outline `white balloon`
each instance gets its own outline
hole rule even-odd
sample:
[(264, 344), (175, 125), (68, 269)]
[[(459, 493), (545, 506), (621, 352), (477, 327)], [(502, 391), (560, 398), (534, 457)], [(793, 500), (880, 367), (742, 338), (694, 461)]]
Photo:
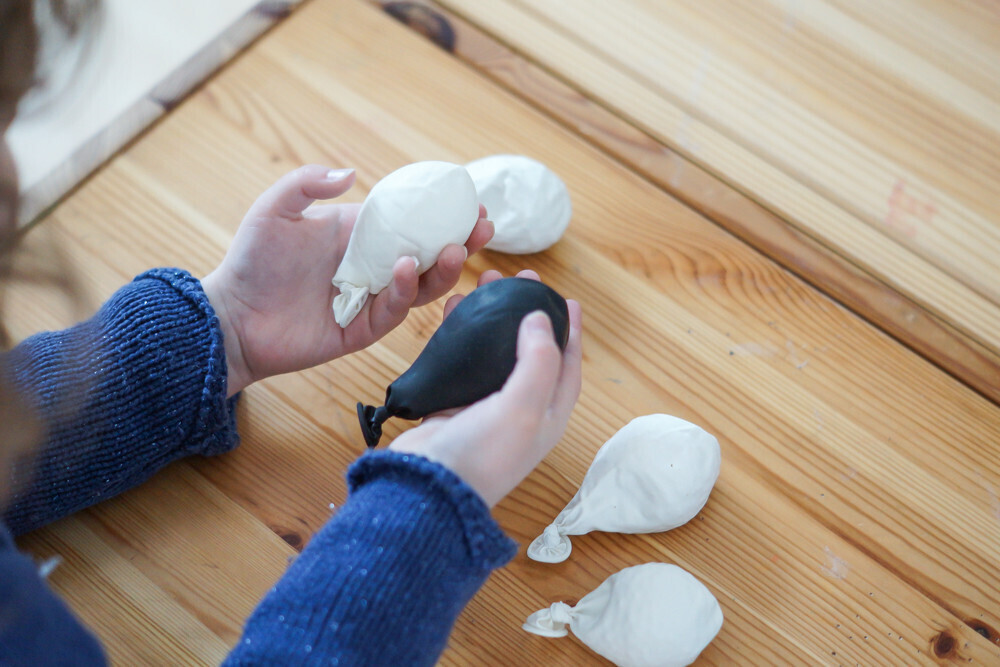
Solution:
[(543, 562), (558, 563), (569, 557), (572, 547), (568, 536), (597, 531), (625, 533), (648, 533), (666, 531), (680, 526), (694, 518), (706, 503), (720, 472), (721, 452), (717, 439), (699, 427), (684, 420), (666, 414), (654, 414), (635, 418), (608, 440), (597, 453), (578, 491), (550, 526), (530, 544), (527, 553), (530, 558)]
[(362, 205), (343, 259), (332, 281), (341, 293), (332, 301), (335, 318), (339, 326), (346, 327), (362, 308), (369, 294), (378, 294), (391, 282), (393, 265), (399, 257), (411, 256), (416, 260), (418, 272), (422, 273), (431, 267), (444, 247), (450, 244), (465, 244), (479, 217), (479, 200), (473, 180), (463, 166), (443, 161), (422, 161), (405, 166), (387, 175), (372, 188)]
[(519, 254), (541, 252), (559, 240), (567, 227), (572, 213), (570, 198), (566, 185), (553, 171), (540, 162), (526, 156), (501, 154), (482, 158), (466, 165), (478, 191), (481, 202), (486, 206), (489, 218), (495, 225), (495, 234), (486, 247), (501, 252)]
[(625, 569), (611, 576), (573, 607), (561, 602), (531, 614), (522, 627), (526, 631), (548, 637), (564, 637), (569, 627), (578, 638), (596, 652), (621, 667), (681, 667), (691, 664), (718, 633), (723, 623), (722, 611), (714, 595), (692, 575), (678, 566), (661, 563), (649, 563)]

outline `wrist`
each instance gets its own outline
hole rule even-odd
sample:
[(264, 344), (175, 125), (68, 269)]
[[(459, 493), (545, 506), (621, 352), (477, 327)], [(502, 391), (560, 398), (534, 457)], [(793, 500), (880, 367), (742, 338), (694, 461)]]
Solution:
[(226, 361), (227, 383), (227, 397), (234, 396), (252, 383), (252, 379), (246, 364), (238, 334), (233, 320), (232, 313), (225, 291), (220, 284), (220, 280), (217, 272), (213, 272), (201, 280), (203, 290), (217, 317), (222, 335)]
[[(516, 554), (517, 546), (503, 531), (490, 514), (490, 508), (479, 492), (453, 470), (439, 462), (421, 455), (388, 450), (366, 453), (352, 465), (348, 472), (348, 482), (351, 495), (355, 495), (371, 486), (379, 497), (390, 489), (419, 494), (418, 500), (430, 507), (421, 507), (420, 515), (443, 511), (459, 521), (465, 538), (462, 542), (475, 567), (492, 569), (503, 566)], [(389, 506), (406, 505), (396, 500), (383, 497), (379, 500)]]
[(483, 466), (488, 457), (476, 455), (476, 451), (470, 452), (463, 445), (464, 440), (460, 437), (440, 436), (437, 427), (445, 425), (425, 422), (421, 426), (411, 429), (398, 437), (389, 445), (388, 450), (398, 454), (409, 454), (419, 456), (442, 466), (460, 479), (480, 497), (487, 507), (492, 508), (511, 490), (505, 486), (506, 475), (495, 470), (484, 470)]

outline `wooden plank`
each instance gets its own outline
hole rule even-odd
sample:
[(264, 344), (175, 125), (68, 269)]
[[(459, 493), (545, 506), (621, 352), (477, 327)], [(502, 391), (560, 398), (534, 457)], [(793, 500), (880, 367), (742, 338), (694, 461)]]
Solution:
[[(881, 74), (887, 65), (842, 54), (819, 27), (783, 19), (777, 9), (737, 2), (742, 13), (766, 15), (767, 35), (746, 29), (747, 20), (730, 21), (719, 3), (658, 3), (586, 4), (564, 13), (556, 3), (498, 2), (487, 5), (456, 0), (441, 3), (522, 56), (628, 123), (666, 149), (677, 153), (753, 200), (792, 229), (780, 233), (770, 224), (762, 234), (785, 239), (787, 246), (777, 254), (788, 265), (866, 314), (872, 312), (877, 322), (989, 394), (995, 396), (995, 381), (975, 376), (976, 358), (985, 354), (994, 375), (997, 350), (996, 271), (989, 256), (998, 232), (992, 185), (999, 167), (995, 133), (939, 101)], [(557, 108), (566, 122), (600, 134), (603, 122), (558, 98), (562, 93), (536, 81), (521, 91), (542, 105)], [(884, 287), (890, 298), (884, 303), (854, 277), (859, 272)], [(995, 104), (973, 86), (962, 84), (973, 100), (964, 106), (980, 116), (975, 100)], [(764, 248), (757, 226), (747, 223), (733, 229)], [(917, 305), (916, 321), (908, 326), (899, 311), (909, 303)], [(643, 172), (653, 158), (624, 156)], [(660, 156), (661, 171), (678, 171)], [(830, 275), (831, 258), (840, 276)], [(942, 336), (942, 326), (956, 333)]]
[(528, 61), (463, 19), (432, 3), (426, 5), (445, 18), (456, 35), (456, 54), (490, 77), (542, 109), (603, 150), (627, 164), (660, 187), (842, 303), (996, 401), (1000, 401), (1000, 355), (898, 291), (836, 251), (804, 233), (746, 195), (591, 100), (535, 64)]
[(63, 520), (21, 539), (21, 546), (43, 558), (58, 557), (61, 561), (48, 580), (86, 622), (100, 633), (113, 664), (219, 664), (238, 637), (244, 619), (283, 570), (293, 551), (274, 534), (249, 516), (183, 462), (164, 471), (139, 490), (122, 495), (116, 501)]
[(1000, 28), (1000, 18), (990, 3), (960, 2), (941, 2), (937, 0), (912, 0), (903, 7), (889, 0), (875, 0), (863, 2), (856, 0), (830, 0), (829, 4), (872, 29), (880, 32), (911, 52), (918, 53), (931, 64), (981, 93), (996, 100), (998, 96), (996, 83), (1000, 78), (1000, 54), (995, 38)]
[[(217, 262), (250, 201), (277, 176), (303, 161), (355, 166), (361, 177), (355, 200), (390, 167), (427, 157), (464, 161), (502, 150), (534, 155), (565, 177), (576, 211), (567, 236), (549, 251), (526, 258), (487, 253), (472, 258), (462, 288), (484, 269), (537, 268), (548, 283), (583, 302), (585, 313), (584, 392), (564, 440), (536, 472), (495, 511), (503, 526), (523, 544), (542, 530), (574, 493), (599, 445), (630, 418), (655, 411), (676, 414), (715, 432), (723, 446), (723, 475), (704, 512), (682, 529), (651, 536), (592, 535), (580, 538), (569, 563), (547, 567), (520, 557), (491, 580), (462, 617), (441, 664), (594, 664), (594, 656), (576, 640), (548, 641), (526, 636), (518, 627), (526, 615), (558, 599), (576, 600), (621, 567), (651, 560), (675, 562), (697, 574), (721, 600), (727, 621), (703, 663), (929, 663), (950, 644), (953, 659), (988, 662), (1000, 659), (1000, 647), (975, 631), (976, 622), (1000, 628), (997, 565), (1000, 561), (1000, 466), (991, 451), (1000, 434), (1000, 409), (603, 153), (362, 2), (311, 2), (188, 100), (51, 214), (29, 237), (28, 258), (55, 257), (77, 292), (61, 305), (59, 285), (16, 285), (5, 302), (15, 336), (73, 321), (75, 303), (99, 304), (119, 283), (151, 265), (181, 265), (202, 275)], [(343, 468), (362, 451), (353, 409), (355, 400), (375, 400), (415, 356), (439, 320), (439, 305), (415, 311), (397, 331), (363, 352), (302, 373), (274, 378), (247, 390), (239, 421), (244, 444), (232, 455), (182, 464), (144, 487), (90, 511), (81, 520), (98, 542), (143, 574), (140, 582), (68, 576), (94, 564), (84, 558), (66, 564), (65, 592), (114, 650), (130, 657), (146, 623), (139, 613), (105, 616), (100, 609), (108, 591), (145, 609), (163, 595), (175, 600), (181, 612), (227, 642), (255, 592), (280, 572), (280, 557), (305, 541), (345, 499)], [(229, 560), (256, 564), (248, 575), (230, 571), (215, 582), (202, 564), (221, 560), (221, 535)], [(247, 577), (235, 602), (216, 591), (225, 579)], [(62, 523), (32, 535), (26, 545), (44, 544)], [(167, 640), (177, 655), (189, 649), (180, 635)], [(390, 436), (411, 425), (393, 423)]]
[(63, 560), (48, 579), (54, 589), (90, 627), (96, 629), (111, 663), (115, 665), (146, 664), (172, 664), (203, 665), (218, 664), (227, 653), (228, 645), (146, 577), (142, 571), (116, 552), (77, 517), (71, 517), (44, 530), (22, 539), (22, 547), (40, 555), (58, 557)]

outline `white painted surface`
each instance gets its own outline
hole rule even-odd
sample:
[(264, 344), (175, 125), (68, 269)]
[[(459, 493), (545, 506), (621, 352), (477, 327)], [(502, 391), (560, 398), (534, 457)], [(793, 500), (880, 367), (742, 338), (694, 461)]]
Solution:
[(276, 9), (294, 6), (299, 0), (263, 3), (259, 0), (104, 0), (103, 14), (81, 61), (70, 56), (60, 63), (62, 70), (77, 67), (72, 81), (46, 106), (21, 112), (6, 135), (18, 166), (22, 197), (21, 221), (26, 223), (43, 211), (165, 111), (162, 103), (178, 98), (263, 31), (272, 22), (267, 13), (254, 11), (261, 4)]

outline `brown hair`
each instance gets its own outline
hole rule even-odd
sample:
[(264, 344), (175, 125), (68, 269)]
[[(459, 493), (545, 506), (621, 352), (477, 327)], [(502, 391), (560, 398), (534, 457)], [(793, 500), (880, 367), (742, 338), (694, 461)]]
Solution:
[[(49, 82), (45, 81), (46, 64), (38, 61), (58, 57), (63, 43), (84, 36), (86, 27), (95, 25), (101, 0), (50, 0), (40, 3), (29, 0), (0, 0), (0, 139), (12, 122), (20, 104), (30, 92), (44, 89)], [(41, 440), (44, 429), (28, 399), (17, 391), (6, 352), (13, 342), (3, 324), (2, 292), (0, 292), (0, 430), (0, 509), (8, 495), (10, 482), (8, 472), (15, 461), (29, 454)], [(23, 234), (17, 227), (18, 193), (13, 162), (9, 152), (0, 141), (0, 174), (7, 172), (12, 178), (0, 180), (0, 254), (0, 289), (14, 278), (13, 255)], [(45, 97), (51, 97), (55, 91), (49, 85)], [(52, 278), (39, 273), (38, 280), (46, 281)], [(41, 35), (36, 21), (36, 9), (39, 13)]]
[(0, 0), (0, 127), (6, 128), (15, 115), (17, 104), (22, 97), (30, 89), (34, 76), (34, 65), (38, 39), (34, 24), (33, 3), (29, 0)]
[[(38, 39), (34, 23), (33, 4), (30, 0), (0, 0), (0, 133), (5, 132), (15, 115), (19, 101), (31, 87), (34, 76), (34, 68)], [(6, 360), (0, 351), (0, 422), (4, 431), (0, 434), (0, 504), (4, 501), (8, 491), (9, 481), (7, 472), (16, 459), (25, 455), (38, 441), (41, 435), (41, 426), (13, 385)], [(0, 205), (7, 207), (6, 224), (0, 224), (0, 284), (6, 284), (11, 274), (11, 256), (17, 240), (16, 227), (16, 209), (18, 194), (15, 180), (0, 180)], [(0, 350), (5, 350), (11, 342), (0, 320)], [(12, 170), (14, 166), (8, 152), (4, 149), (0, 169)]]

